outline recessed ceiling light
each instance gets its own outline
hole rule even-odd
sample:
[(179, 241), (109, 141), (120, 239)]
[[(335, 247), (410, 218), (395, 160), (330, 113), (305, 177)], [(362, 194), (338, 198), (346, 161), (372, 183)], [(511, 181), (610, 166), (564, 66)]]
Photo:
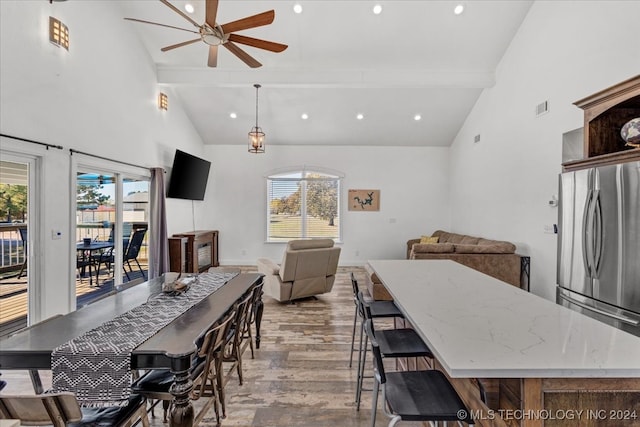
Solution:
[(362, 113), (358, 113), (360, 114), (357, 114), (356, 118), (359, 120), (361, 120), (365, 117), (364, 116)]
[(194, 13), (194, 6), (190, 3), (186, 3), (184, 7), (187, 12), (190, 13)]
[(229, 114), (230, 118), (234, 119), (237, 118), (237, 114), (234, 112), (233, 112)]
[(416, 114), (414, 117), (414, 120), (417, 121), (421, 120), (421, 116), (420, 114)]
[(309, 118), (308, 114), (304, 113), (301, 116), (301, 117), (303, 120), (307, 120)]
[(457, 4), (454, 9), (454, 14), (459, 15), (463, 13), (465, 8), (464, 4), (460, 3), (461, 4)]
[(303, 13), (302, 12), (302, 5), (297, 3), (293, 7), (294, 12), (297, 14)]
[(382, 11), (382, 6), (380, 4), (376, 4), (373, 8), (373, 13), (376, 14), (380, 14)]

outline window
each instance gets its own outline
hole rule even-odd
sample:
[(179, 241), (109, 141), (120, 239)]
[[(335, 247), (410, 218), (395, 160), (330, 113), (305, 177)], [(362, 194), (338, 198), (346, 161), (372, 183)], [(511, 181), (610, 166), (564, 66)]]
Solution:
[(341, 241), (340, 211), (341, 173), (304, 169), (273, 174), (267, 177), (267, 242), (279, 242), (302, 238), (330, 238)]

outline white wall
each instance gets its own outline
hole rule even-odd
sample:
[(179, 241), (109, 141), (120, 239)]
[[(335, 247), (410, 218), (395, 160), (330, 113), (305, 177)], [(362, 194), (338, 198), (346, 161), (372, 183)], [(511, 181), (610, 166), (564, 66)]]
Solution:
[[(342, 204), (343, 239), (340, 265), (359, 265), (370, 259), (405, 258), (406, 240), (430, 233), (439, 228), (448, 229), (450, 224), (448, 172), (449, 148), (383, 147), (368, 147), (267, 146), (266, 153), (257, 155), (248, 153), (244, 144), (231, 146), (207, 146), (206, 155), (212, 162), (212, 171), (205, 202), (197, 202), (206, 204), (205, 212), (211, 213), (204, 222), (196, 224), (198, 228), (211, 228), (220, 230), (220, 263), (225, 264), (254, 264), (257, 257), (265, 257), (280, 261), (285, 244), (266, 243), (266, 175), (273, 170), (304, 165), (333, 169), (344, 173)], [(356, 212), (347, 210), (347, 189), (379, 189), (381, 204), (379, 212)]]
[[(637, 33), (640, 1), (539, 1), (534, 4), (502, 60), (496, 75), (496, 86), (484, 91), (457, 136), (451, 149), (452, 227), (454, 231), (513, 241), (518, 245), (518, 252), (532, 256), (532, 291), (548, 299), (555, 299), (556, 235), (543, 233), (543, 225), (557, 223), (557, 209), (548, 207), (548, 200), (557, 192), (557, 182), (562, 160), (562, 134), (582, 126), (583, 111), (571, 104), (577, 100), (636, 75), (640, 72), (640, 38)], [(535, 105), (549, 100), (550, 112), (535, 119)], [(481, 142), (474, 144), (472, 137), (481, 134)]]
[[(500, 66), (495, 87), (484, 92), (450, 149), (445, 148), (269, 146), (265, 155), (249, 155), (244, 145), (204, 147), (176, 97), (168, 88), (170, 110), (162, 113), (156, 108), (157, 86), (154, 66), (132, 30), (117, 14), (117, 1), (77, 1), (61, 2), (0, 0), (0, 132), (64, 146), (65, 150), (46, 150), (1, 139), (2, 150), (29, 152), (43, 159), (42, 238), (42, 312), (35, 317), (44, 317), (69, 310), (70, 280), (73, 276), (70, 240), (51, 240), (51, 230), (58, 229), (70, 236), (69, 148), (146, 166), (170, 166), (175, 148), (211, 159), (213, 166), (206, 202), (193, 202), (178, 200), (168, 200), (169, 233), (198, 229), (220, 229), (220, 260), (227, 264), (252, 264), (260, 255), (278, 259), (282, 252), (282, 244), (264, 244), (265, 212), (264, 174), (274, 169), (304, 164), (340, 170), (345, 174), (343, 203), (349, 188), (381, 189), (381, 212), (356, 213), (343, 210), (344, 239), (341, 265), (361, 263), (368, 259), (404, 258), (405, 240), (442, 228), (516, 242), (519, 252), (532, 256), (532, 285), (534, 292), (552, 299), (555, 280), (555, 236), (542, 233), (543, 225), (556, 222), (556, 211), (546, 203), (557, 190), (557, 175), (560, 171), (562, 133), (582, 126), (582, 112), (570, 103), (640, 72), (640, 39), (635, 32), (640, 1), (535, 2)], [(69, 28), (72, 42), (69, 53), (48, 43), (48, 15), (59, 17)], [(534, 106), (549, 99), (551, 112), (537, 119), (533, 116)], [(473, 136), (480, 133), (482, 142), (473, 145)]]
[[(47, 1), (17, 1), (1, 0), (0, 7), (0, 133), (63, 146), (64, 150), (45, 150), (30, 144), (20, 143), (4, 138), (0, 141), (2, 150), (31, 153), (42, 158), (44, 171), (40, 238), (43, 244), (39, 255), (42, 263), (41, 313), (32, 313), (35, 320), (69, 310), (73, 290), (69, 286), (74, 274), (75, 250), (71, 247), (70, 210), (70, 148), (147, 167), (157, 166), (170, 167), (176, 147), (197, 155), (203, 152), (202, 141), (183, 111), (178, 98), (169, 91), (170, 110), (162, 113), (155, 104), (160, 88), (156, 82), (155, 67), (137, 38), (118, 12), (117, 1), (71, 1), (51, 4)], [(50, 14), (68, 26), (70, 34), (70, 50), (58, 49), (48, 41), (48, 21)], [(168, 200), (169, 224), (177, 229), (191, 226), (191, 205), (180, 201)], [(52, 240), (50, 232), (55, 229), (63, 231), (63, 240)]]

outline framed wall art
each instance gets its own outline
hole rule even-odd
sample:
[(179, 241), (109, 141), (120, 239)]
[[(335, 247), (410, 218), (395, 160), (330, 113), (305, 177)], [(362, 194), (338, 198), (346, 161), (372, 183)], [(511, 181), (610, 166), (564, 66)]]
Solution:
[(380, 211), (380, 190), (351, 189), (348, 189), (348, 211)]

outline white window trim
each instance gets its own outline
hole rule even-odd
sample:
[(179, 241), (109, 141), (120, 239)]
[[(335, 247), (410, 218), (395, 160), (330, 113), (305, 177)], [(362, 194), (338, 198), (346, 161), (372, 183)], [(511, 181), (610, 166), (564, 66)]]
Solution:
[[(274, 175), (278, 175), (301, 172), (303, 176), (310, 172), (315, 172), (336, 177), (338, 181), (338, 215), (340, 219), (339, 224), (338, 237), (334, 239), (336, 244), (342, 244), (343, 240), (343, 213), (342, 204), (343, 182), (345, 175), (343, 172), (337, 170), (319, 166), (315, 166), (305, 165), (287, 167), (275, 169), (268, 171), (263, 176), (265, 183), (265, 193), (264, 197), (265, 203), (265, 220), (264, 231), (265, 235), (264, 240), (264, 244), (286, 244), (286, 241), (275, 241), (269, 240), (270, 209), (268, 196), (269, 192), (269, 181)], [(303, 228), (306, 223), (306, 206), (303, 206), (302, 212), (303, 220)], [(306, 202), (306, 195), (303, 193), (302, 204)], [(307, 186), (303, 186), (303, 192), (305, 191)]]

